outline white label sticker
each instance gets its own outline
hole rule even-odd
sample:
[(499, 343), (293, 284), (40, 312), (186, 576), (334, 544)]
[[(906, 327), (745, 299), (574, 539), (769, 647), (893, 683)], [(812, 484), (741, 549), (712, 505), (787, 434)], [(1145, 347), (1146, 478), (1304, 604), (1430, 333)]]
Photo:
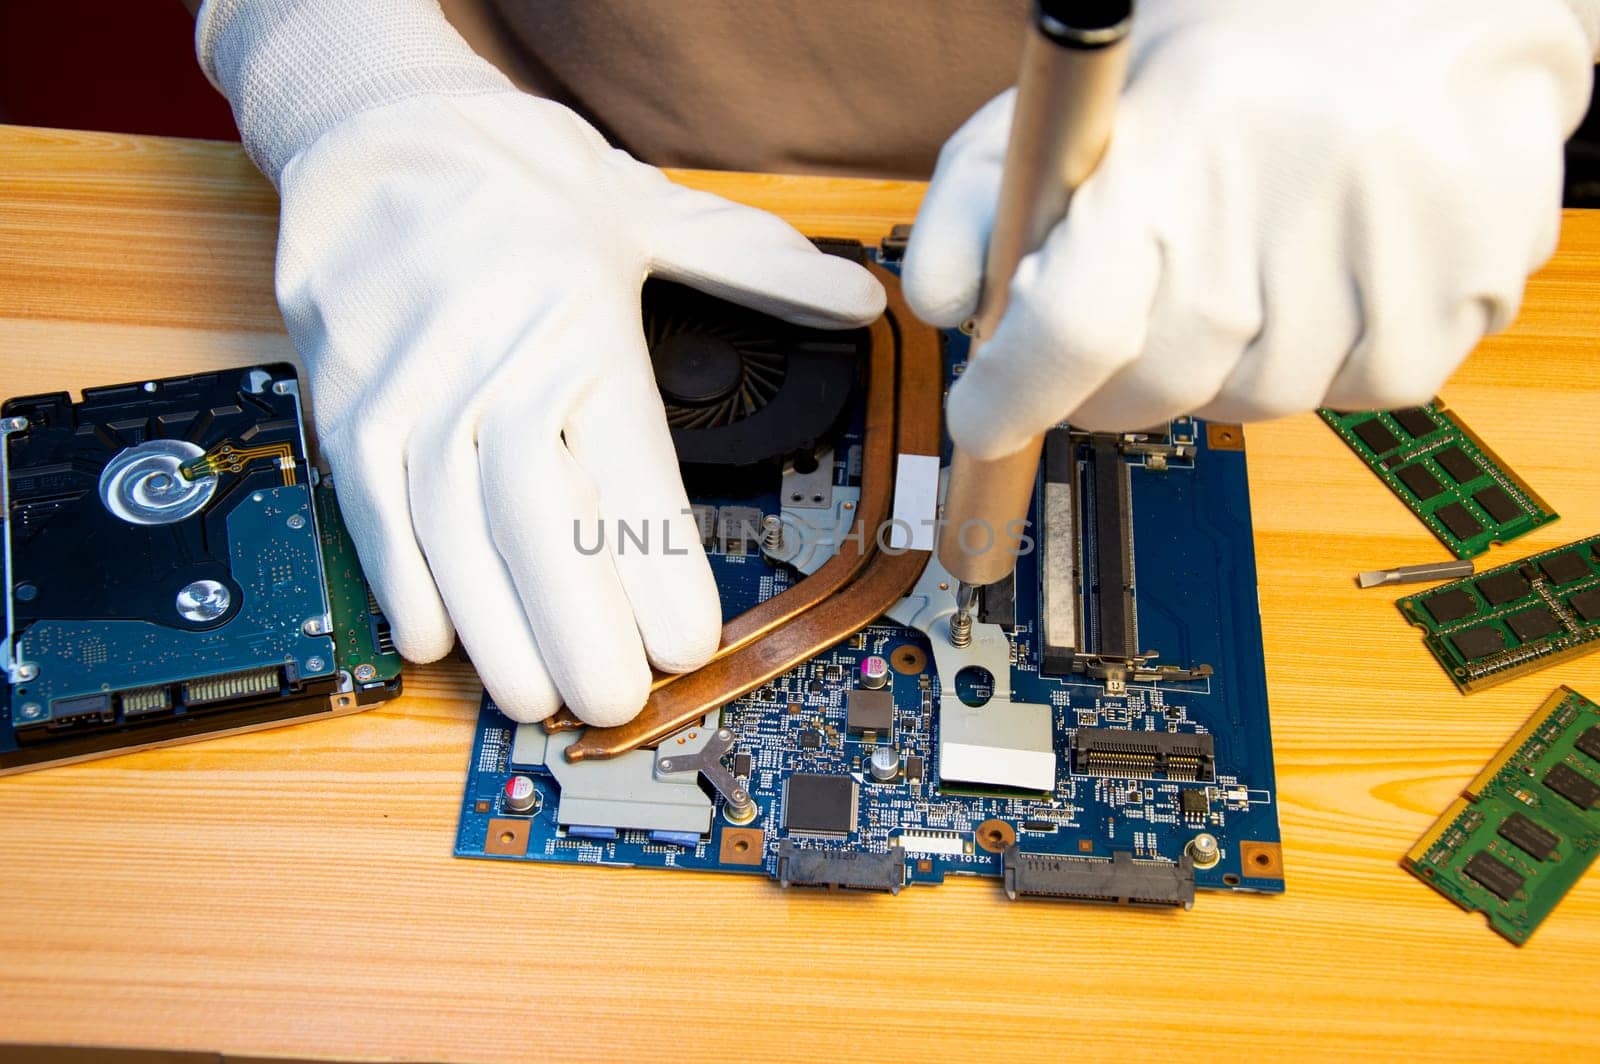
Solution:
[(897, 551), (912, 550), (931, 551), (934, 545), (939, 483), (939, 457), (927, 455), (901, 454), (898, 458), (892, 520), (887, 540), (889, 549)]

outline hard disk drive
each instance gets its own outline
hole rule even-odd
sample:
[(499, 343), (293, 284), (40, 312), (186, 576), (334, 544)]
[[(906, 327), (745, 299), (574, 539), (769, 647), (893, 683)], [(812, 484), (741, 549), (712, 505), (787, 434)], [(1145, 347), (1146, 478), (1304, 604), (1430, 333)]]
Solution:
[(8, 681), (0, 701), (0, 773), (356, 710), (400, 693), (400, 662), (354, 558), (329, 482), (308, 463), (298, 379), (291, 365), (269, 365), (90, 389), (75, 404), (65, 392), (16, 398), (0, 407), (0, 456), (6, 608), (3, 660)]

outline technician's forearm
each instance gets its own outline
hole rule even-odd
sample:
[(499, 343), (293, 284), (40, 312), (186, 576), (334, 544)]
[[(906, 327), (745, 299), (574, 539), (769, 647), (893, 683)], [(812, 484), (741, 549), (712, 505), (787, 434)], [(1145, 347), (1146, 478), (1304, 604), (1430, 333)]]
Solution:
[(231, 102), (245, 148), (264, 173), (276, 183), (289, 160), (338, 123), (359, 113), (415, 96), (471, 96), (507, 91), (514, 87), (497, 69), (475, 54), (444, 17), (434, 0), (206, 0), (197, 14), (196, 49), (203, 71)]

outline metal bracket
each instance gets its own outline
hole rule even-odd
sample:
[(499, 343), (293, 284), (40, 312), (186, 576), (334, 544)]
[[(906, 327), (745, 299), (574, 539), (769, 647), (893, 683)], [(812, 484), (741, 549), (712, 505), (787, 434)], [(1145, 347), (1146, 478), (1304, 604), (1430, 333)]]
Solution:
[(830, 448), (815, 453), (816, 468), (807, 474), (795, 470), (792, 463), (787, 464), (783, 473), (780, 503), (785, 508), (831, 509), (833, 504), (835, 457), (834, 449)]
[(833, 503), (830, 509), (794, 508), (786, 504), (780, 517), (784, 526), (783, 545), (775, 551), (763, 545), (763, 553), (771, 560), (787, 564), (807, 575), (813, 573), (837, 553), (856, 518), (860, 495), (858, 487), (834, 488)]
[(951, 643), (949, 624), (955, 612), (954, 590), (957, 581), (942, 567), (936, 553), (929, 560), (920, 578), (909, 594), (886, 613), (890, 619), (923, 632), (929, 638), (941, 687), (942, 699), (956, 699), (955, 676), (963, 667), (980, 666), (993, 676), (994, 687), (991, 702), (1011, 701), (1011, 646), (1003, 628), (996, 624), (972, 621), (970, 644), (959, 649)]
[(747, 790), (738, 784), (734, 776), (721, 762), (721, 758), (731, 751), (734, 743), (734, 733), (728, 728), (719, 728), (706, 742), (699, 751), (682, 753), (671, 750), (672, 739), (663, 740), (657, 754), (656, 767), (657, 773), (698, 772), (725, 800), (728, 819), (735, 823), (747, 823), (755, 818), (756, 807)]

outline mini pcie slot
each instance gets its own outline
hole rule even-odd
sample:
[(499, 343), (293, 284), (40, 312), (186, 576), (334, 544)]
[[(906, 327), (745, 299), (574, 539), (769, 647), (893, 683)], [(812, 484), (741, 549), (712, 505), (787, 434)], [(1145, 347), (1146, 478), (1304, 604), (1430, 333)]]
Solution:
[(1211, 781), (1215, 779), (1215, 745), (1210, 734), (1079, 727), (1072, 738), (1072, 768), (1075, 773), (1099, 777), (1142, 779), (1161, 778), (1186, 781)]
[(1136, 620), (1133, 597), (1131, 483), (1129, 471), (1112, 439), (1096, 437), (1091, 446), (1091, 473), (1094, 504), (1095, 546), (1095, 585), (1093, 599), (1097, 622), (1093, 630), (1092, 649), (1103, 658), (1129, 659), (1138, 654)]
[(1192, 908), (1195, 886), (1192, 860), (1186, 853), (1176, 862), (1137, 860), (1128, 851), (1117, 851), (1110, 859), (1021, 852), (1014, 843), (1003, 854), (1004, 887), (1008, 897), (1014, 900), (1024, 897), (1051, 897), (1066, 900), (1135, 906)]
[(905, 883), (905, 852), (897, 845), (884, 852), (859, 850), (802, 848), (785, 838), (779, 845), (775, 877), (783, 887), (804, 886), (898, 893)]
[(1044, 478), (1040, 512), (1040, 617), (1042, 672), (1059, 675), (1071, 672), (1076, 649), (1083, 644), (1079, 608), (1078, 550), (1080, 541), (1076, 519), (1077, 467), (1075, 443), (1066, 429), (1055, 429), (1047, 433), (1044, 452)]

